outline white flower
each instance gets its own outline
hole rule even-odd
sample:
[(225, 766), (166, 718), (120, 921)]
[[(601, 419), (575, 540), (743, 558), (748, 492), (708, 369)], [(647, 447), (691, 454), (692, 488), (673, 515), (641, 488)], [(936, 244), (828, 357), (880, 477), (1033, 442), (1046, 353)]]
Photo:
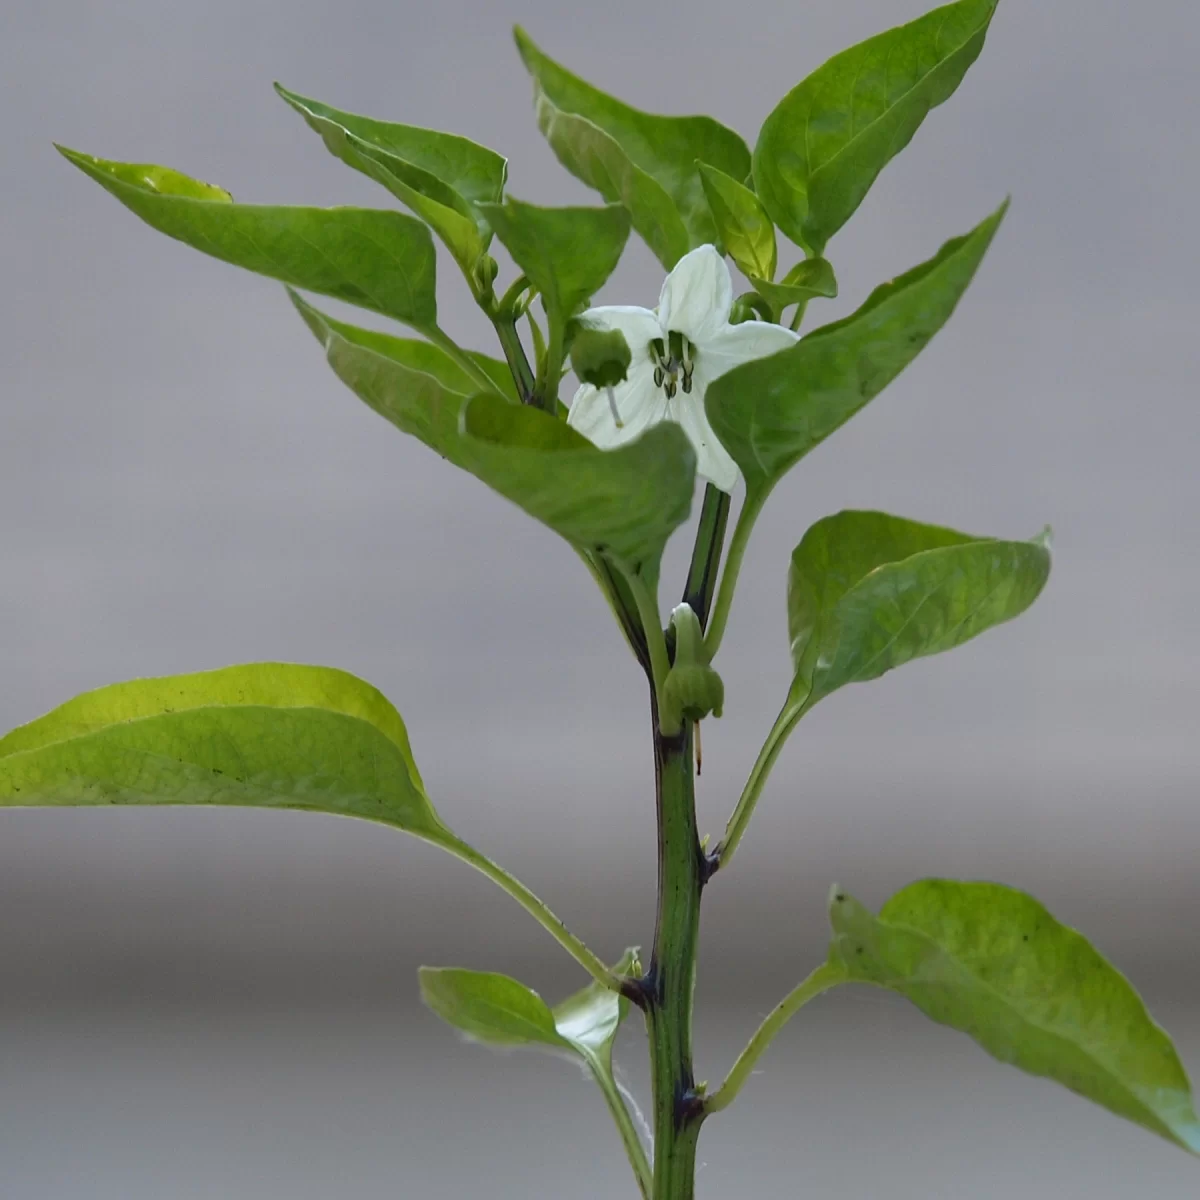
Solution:
[(738, 468), (712, 431), (704, 411), (704, 395), (708, 384), (740, 364), (773, 354), (796, 343), (798, 335), (779, 325), (758, 321), (729, 325), (733, 296), (732, 278), (723, 258), (712, 245), (702, 246), (686, 254), (663, 283), (657, 312), (635, 306), (608, 306), (589, 309), (579, 320), (596, 329), (621, 331), (633, 353), (626, 380), (609, 391), (585, 383), (579, 388), (570, 407), (568, 423), (601, 448), (611, 448), (633, 440), (651, 426), (665, 420), (678, 422), (697, 452), (698, 474), (723, 491), (731, 492), (739, 476)]

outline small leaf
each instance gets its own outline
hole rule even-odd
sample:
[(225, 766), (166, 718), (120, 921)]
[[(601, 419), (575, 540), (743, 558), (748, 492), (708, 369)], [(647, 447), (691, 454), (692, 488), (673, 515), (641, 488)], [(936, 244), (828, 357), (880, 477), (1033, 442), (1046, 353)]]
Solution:
[[(479, 387), (445, 352), (427, 342), (401, 338), (352, 326), (328, 317), (292, 291), (291, 298), (312, 333), (323, 346), (328, 361), (337, 376), (371, 408), (403, 431), (460, 466), (464, 465), (459, 449), (461, 415), (467, 400)], [(517, 399), (510, 372), (504, 363), (480, 354), (471, 356), (496, 384), (498, 393), (514, 403)]]
[(556, 1030), (553, 1013), (538, 994), (512, 978), (499, 974), (455, 968), (422, 968), (418, 971), (423, 1002), (439, 1017), (473, 1039), (487, 1044), (505, 1046), (537, 1044), (562, 1049), (571, 1048)]
[(481, 210), (522, 271), (541, 294), (549, 314), (564, 324), (602, 286), (620, 259), (630, 228), (629, 215), (622, 206), (546, 208), (523, 203), (510, 197), (503, 205), (481, 205)]
[(689, 249), (689, 236), (672, 198), (654, 178), (635, 165), (618, 143), (605, 131), (584, 117), (559, 110), (544, 92), (538, 91), (535, 98), (538, 127), (565, 168), (600, 193), (606, 200), (623, 205), (629, 212), (632, 225), (668, 272)]
[[(633, 165), (655, 180), (672, 199), (688, 232), (691, 248), (715, 241), (715, 229), (696, 167), (698, 159), (737, 179), (744, 179), (750, 171), (750, 152), (739, 135), (707, 116), (672, 117), (654, 115), (639, 111), (591, 86), (544, 55), (519, 27), (514, 32), (519, 52), (535, 84), (535, 102), (540, 105), (543, 96), (560, 112), (582, 116), (614, 140)], [(589, 186), (597, 186), (587, 171), (560, 154), (563, 164)]]
[(754, 152), (753, 173), (757, 191), (768, 213), (787, 236), (813, 254), (821, 254), (827, 242), (854, 213), (883, 167), (908, 144), (929, 111), (950, 97), (981, 50), (998, 0), (961, 0), (870, 39), (835, 56), (787, 94), (763, 124)]
[(659, 563), (668, 537), (689, 515), (694, 487), (695, 453), (679, 425), (668, 421), (652, 427), (637, 440), (604, 452), (563, 422), (529, 406), (515, 406), (483, 394), (469, 401), (462, 417), (464, 465), (484, 482), (581, 549), (597, 551), (642, 574), (653, 589), (657, 582)]
[(0, 806), (153, 805), (218, 805), (311, 810), (379, 821), (438, 842), (450, 838), (425, 793), (400, 715), (376, 689), (347, 673), (326, 668), (262, 662), (191, 675), (130, 681), (86, 693), (0, 739)]
[(838, 285), (831, 265), (824, 258), (809, 258), (798, 262), (778, 283), (749, 275), (752, 286), (771, 306), (777, 314), (793, 304), (806, 304), (812, 298), (836, 298), (838, 291)]
[[(504, 157), (461, 136), (400, 124), (381, 121), (340, 110), (297, 94), (276, 83), (278, 94), (305, 118), (339, 126), (365, 144), (427, 173), (470, 202), (495, 202), (501, 199), (507, 175), (507, 162)], [(312, 124), (317, 133), (324, 133), (323, 124)]]
[(1186, 1073), (1168, 1036), (1151, 1018), (1135, 989), (1080, 933), (1057, 922), (1041, 904), (1021, 891), (995, 884), (929, 879), (907, 886), (886, 903), (877, 918), (846, 893), (835, 890), (829, 906), (834, 933), (831, 961), (843, 963), (852, 978), (903, 994), (932, 1019), (968, 1034), (995, 1058), (1030, 1073), (1055, 1080), (1079, 1094), (1199, 1155), (1200, 1129)]
[(491, 151), (459, 137), (413, 127), (380, 122), (341, 111), (287, 91), (277, 84), (276, 90), (322, 138), (330, 153), (382, 185), (425, 220), (444, 242), (469, 281), (472, 269), (486, 250), (491, 233), (472, 201), (496, 201), (502, 196), (507, 161)]
[(1025, 611), (1039, 595), (1049, 575), (1051, 557), (1044, 539), (1012, 542), (981, 538), (876, 512), (843, 511), (814, 524), (792, 554), (788, 584), (789, 631), (794, 669), (793, 698), (811, 705), (846, 684), (873, 679), (912, 659), (946, 651)]
[(435, 254), (428, 228), (418, 220), (400, 213), (346, 207), (329, 209), (232, 204), (227, 193), (162, 167), (106, 161), (59, 147), (65, 157), (96, 181), (152, 227), (211, 256), (304, 289), (325, 294), (396, 319), (417, 328), (429, 328), (436, 323)]
[[(455, 968), (421, 967), (418, 975), (423, 1002), (438, 1016), (476, 1041), (497, 1046), (540, 1045), (576, 1053), (589, 1062), (608, 1068), (612, 1043), (628, 1008), (628, 1001), (595, 981), (551, 1009), (536, 992), (506, 975)], [(629, 972), (636, 957), (631, 950), (614, 969), (619, 975)]]
[(778, 261), (774, 226), (757, 196), (737, 180), (706, 164), (700, 163), (698, 167), (720, 242), (740, 270), (749, 278), (773, 279)]
[(909, 364), (949, 318), (986, 252), (1007, 206), (1003, 206), (970, 233), (946, 243), (934, 258), (875, 290), (861, 308), (844, 320), (821, 327), (780, 353), (745, 364), (716, 379), (706, 390), (706, 410), (715, 433), (743, 472), (748, 491), (764, 495), (785, 472), (868, 403)]

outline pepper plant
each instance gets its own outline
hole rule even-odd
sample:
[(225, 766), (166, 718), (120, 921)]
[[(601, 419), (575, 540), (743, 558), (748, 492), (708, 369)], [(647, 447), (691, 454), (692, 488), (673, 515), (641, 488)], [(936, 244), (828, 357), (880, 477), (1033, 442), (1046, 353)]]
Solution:
[[(267, 663), (119, 684), (82, 695), (0, 739), (0, 802), (7, 805), (200, 804), (302, 809), (360, 817), (424, 839), (481, 871), (537, 920), (590, 977), (583, 989), (553, 1008), (514, 978), (462, 969), (421, 968), (420, 989), (430, 1009), (484, 1044), (544, 1047), (578, 1059), (600, 1087), (645, 1200), (692, 1198), (697, 1143), (704, 1121), (731, 1105), (780, 1028), (813, 996), (852, 982), (899, 992), (934, 1020), (967, 1033), (997, 1059), (1050, 1078), (1196, 1154), (1200, 1127), (1178, 1054), (1122, 974), (1030, 897), (1000, 884), (929, 879), (907, 886), (874, 913), (838, 887), (830, 893), (830, 953), (767, 1017), (718, 1087), (693, 1078), (692, 1005), (702, 896), (731, 867), (787, 735), (815, 705), (846, 685), (873, 679), (912, 659), (950, 649), (1025, 610), (1045, 586), (1050, 566), (1048, 540), (980, 537), (877, 512), (844, 510), (811, 526), (792, 551), (785, 599), (794, 679), (721, 837), (700, 839), (693, 800), (702, 720), (720, 716), (725, 694), (717, 668), (749, 538), (777, 482), (900, 374), (951, 316), (1002, 222), (1004, 205), (918, 266), (874, 290), (850, 316), (800, 334), (809, 309), (838, 291), (826, 247), (931, 110), (949, 98), (981, 51), (997, 0), (960, 0), (840, 53), (793, 88), (765, 119), (753, 148), (712, 118), (659, 116), (635, 110), (559, 66), (518, 29), (515, 41), (533, 83), (537, 123), (562, 165), (602, 196), (597, 206), (542, 208), (507, 194), (505, 158), (460, 136), (366, 118), (278, 89), (333, 154), (383, 187), (406, 210), (254, 206), (168, 168), (61, 153), (152, 227), (205, 253), (282, 281), (337, 377), (381, 416), (559, 533), (592, 573), (649, 688), (658, 842), (658, 911), (652, 946), (609, 964), (567, 930), (528, 888), (454, 833), (425, 790), (399, 713), (372, 686), (333, 668)], [(460, 347), (438, 324), (434, 237), (439, 238), (495, 332), (502, 358)], [(619, 261), (632, 229), (668, 272), (657, 307), (587, 307)], [(646, 1132), (612, 1071), (613, 1038), (633, 1008), (645, 1019), (652, 1092)], [(668, 537), (689, 522), (699, 477), (705, 484), (680, 603), (664, 611), (659, 567)], [(324, 313), (299, 292), (325, 294), (402, 323), (415, 338), (361, 328)], [(490, 248), (498, 241), (514, 265), (504, 279)], [(579, 390), (564, 404), (561, 383), (573, 367)], [(779, 234), (800, 251), (781, 267)], [(728, 259), (746, 280), (736, 297)], [(742, 497), (727, 540), (734, 491)]]

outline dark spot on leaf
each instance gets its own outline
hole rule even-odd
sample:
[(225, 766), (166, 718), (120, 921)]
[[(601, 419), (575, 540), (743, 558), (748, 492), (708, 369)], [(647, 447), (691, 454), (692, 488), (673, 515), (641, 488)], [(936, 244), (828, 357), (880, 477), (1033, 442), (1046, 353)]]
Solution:
[(835, 901), (842, 904), (846, 899), (846, 895), (843, 893), (839, 893), (835, 895)]

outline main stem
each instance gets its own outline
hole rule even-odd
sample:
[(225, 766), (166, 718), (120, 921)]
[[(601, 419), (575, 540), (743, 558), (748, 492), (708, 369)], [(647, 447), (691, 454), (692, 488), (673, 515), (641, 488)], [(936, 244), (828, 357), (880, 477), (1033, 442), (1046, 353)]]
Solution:
[(692, 727), (686, 721), (681, 732), (672, 736), (662, 735), (654, 712), (654, 741), (658, 827), (658, 906), (654, 946), (643, 997), (650, 1051), (655, 1145), (653, 1176), (653, 1200), (693, 1200), (696, 1149), (704, 1109), (695, 1092), (692, 1050), (692, 1013), (699, 930), (700, 899), (708, 868), (698, 838), (694, 798)]

